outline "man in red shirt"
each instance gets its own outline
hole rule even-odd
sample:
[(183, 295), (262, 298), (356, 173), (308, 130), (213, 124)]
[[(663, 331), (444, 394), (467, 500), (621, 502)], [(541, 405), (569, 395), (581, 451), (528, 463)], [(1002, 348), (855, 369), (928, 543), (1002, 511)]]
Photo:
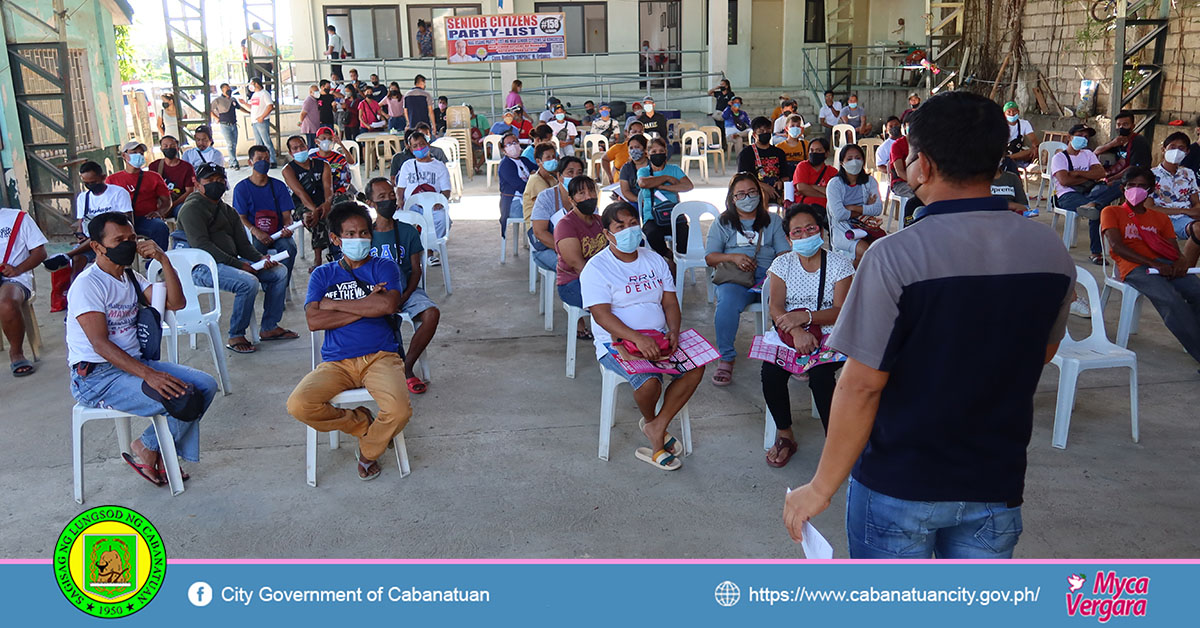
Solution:
[(168, 248), (169, 229), (162, 218), (171, 209), (170, 191), (161, 176), (155, 172), (144, 171), (146, 146), (136, 140), (131, 140), (122, 146), (123, 171), (108, 175), (106, 183), (125, 188), (130, 194), (134, 215), (134, 227), (137, 234), (150, 238), (164, 250)]
[(162, 177), (170, 193), (171, 205), (166, 215), (173, 217), (184, 200), (196, 187), (195, 174), (192, 164), (180, 158), (180, 151), (177, 139), (170, 135), (164, 135), (160, 141), (160, 149), (165, 158), (149, 163), (149, 170)]

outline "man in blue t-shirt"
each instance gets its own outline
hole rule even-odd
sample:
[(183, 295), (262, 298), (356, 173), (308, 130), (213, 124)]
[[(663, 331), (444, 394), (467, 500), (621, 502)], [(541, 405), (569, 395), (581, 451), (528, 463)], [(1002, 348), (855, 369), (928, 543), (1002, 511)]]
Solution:
[(393, 261), (397, 264), (401, 277), (398, 289), (402, 290), (400, 312), (411, 317), (415, 328), (415, 332), (405, 353), (405, 375), (407, 389), (414, 394), (423, 394), (427, 389), (428, 383), (415, 375), (414, 367), (436, 332), (440, 318), (440, 311), (421, 286), (423, 267), (422, 263), (424, 250), (417, 230), (411, 225), (392, 218), (397, 208), (397, 199), (394, 188), (388, 178), (378, 177), (368, 182), (366, 188), (368, 205), (377, 213), (370, 249), (370, 256)]
[[(270, 162), (268, 149), (260, 144), (250, 147), (247, 160), (253, 171), (249, 177), (235, 185), (233, 191), (233, 207), (240, 216), (243, 224), (250, 230), (250, 241), (259, 252), (265, 254), (272, 249), (278, 252), (287, 251), (290, 256), (281, 262), (287, 268), (289, 285), (297, 251), (297, 246), (288, 227), (292, 222), (293, 201), (291, 192), (284, 182), (268, 176)], [(280, 234), (278, 238), (272, 238), (276, 234)]]
[[(400, 276), (397, 266), (388, 260), (370, 256), (372, 230), (370, 216), (362, 206), (352, 201), (335, 205), (327, 218), (332, 242), (343, 251), (343, 259), (317, 267), (310, 276), (305, 306), (306, 320), (311, 331), (325, 330), (321, 363), (302, 379), (288, 399), (287, 406), (289, 414), (320, 432), (340, 430), (359, 439), (359, 449), (356, 453), (359, 479), (372, 480), (382, 472), (377, 460), (385, 451), (392, 439), (403, 430), (412, 414), (407, 391), (397, 375), (405, 369), (394, 324), (388, 317), (397, 311), (402, 300)], [(336, 408), (329, 401), (345, 390), (366, 387), (381, 409), (377, 418), (364, 406), (348, 409)]]

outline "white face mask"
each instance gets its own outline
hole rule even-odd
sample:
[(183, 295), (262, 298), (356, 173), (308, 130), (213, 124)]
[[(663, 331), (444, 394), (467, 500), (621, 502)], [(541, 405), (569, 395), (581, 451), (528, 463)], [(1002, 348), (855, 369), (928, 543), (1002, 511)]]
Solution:
[(851, 159), (843, 163), (843, 166), (847, 173), (851, 175), (856, 176), (862, 172), (864, 165), (863, 160), (857, 159)]
[(1164, 159), (1169, 163), (1177, 165), (1181, 163), (1186, 156), (1186, 152), (1183, 150), (1175, 148), (1166, 151), (1164, 154)]

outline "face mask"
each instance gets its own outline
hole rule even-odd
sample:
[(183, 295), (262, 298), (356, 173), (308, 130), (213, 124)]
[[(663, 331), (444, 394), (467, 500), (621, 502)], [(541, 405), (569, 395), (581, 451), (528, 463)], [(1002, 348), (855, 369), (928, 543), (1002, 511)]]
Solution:
[(414, 149), (412, 152), (414, 156), (418, 159), (425, 159), (430, 153), (429, 147), (418, 149)]
[(855, 109), (858, 107), (858, 103), (849, 103), (848, 106), (851, 109)]
[(263, 159), (253, 163), (252, 167), (254, 171), (260, 174), (267, 174), (270, 168), (270, 164), (268, 160)]
[(368, 256), (371, 243), (371, 239), (361, 238), (341, 238), (341, 249), (345, 257), (353, 261), (360, 261), (364, 259)]
[(136, 254), (136, 242), (132, 241), (124, 241), (116, 246), (106, 248), (105, 255), (110, 261), (118, 266), (126, 267), (133, 264)]
[(647, 116), (652, 115), (654, 111), (654, 106), (650, 105), (648, 105), (644, 107), (644, 111)]
[(142, 168), (145, 164), (145, 158), (143, 154), (134, 153), (129, 155), (128, 160), (129, 164), (136, 168)]
[(658, 153), (656, 154), (651, 154), (649, 158), (652, 165), (656, 167), (660, 167), (664, 166), (667, 162), (668, 158), (667, 154), (663, 153)]
[(1164, 154), (1164, 159), (1169, 163), (1178, 165), (1177, 164), (1181, 163), (1186, 156), (1186, 152), (1180, 149), (1169, 149)]
[(173, 160), (177, 158), (179, 153), (179, 149), (174, 147), (169, 148), (163, 148), (162, 152), (165, 158), (169, 160)]
[(601, 117), (606, 119), (610, 117), (611, 113), (609, 112), (611, 111), (603, 110), (599, 113)]
[(1088, 138), (1081, 136), (1073, 136), (1071, 140), (1071, 145), (1076, 151), (1081, 150), (1087, 147), (1088, 143)]
[(734, 103), (730, 105), (730, 106), (732, 110), (736, 111), (740, 109), (740, 104), (736, 103)]
[(1019, 119), (1019, 115), (1012, 115), (1010, 116), (1006, 116), (1007, 121), (1010, 123), (1016, 123)]
[(814, 166), (820, 165), (824, 163), (826, 159), (826, 153), (820, 152), (810, 152), (809, 157), (810, 163)]
[(1118, 135), (1123, 137), (1128, 136), (1132, 133), (1132, 129), (1128, 128), (1118, 128)]
[(505, 153), (511, 158), (516, 158), (520, 155), (521, 149), (519, 144), (510, 144), (505, 147)]
[(562, 176), (562, 185), (564, 189), (568, 189), (571, 181), (574, 177), (568, 177), (564, 176), (563, 178)]
[(594, 108), (585, 108), (585, 112), (590, 115), (594, 113)]
[(304, 150), (291, 154), (294, 160), (300, 163), (305, 163), (308, 159), (310, 154), (308, 150)]
[(208, 183), (203, 185), (204, 195), (212, 200), (216, 201), (220, 199), (227, 189), (226, 183), (222, 181), (218, 181)]
[(758, 208), (760, 200), (760, 196), (756, 196), (752, 197), (748, 197), (734, 200), (735, 207), (740, 211), (744, 213), (754, 213)]
[(542, 167), (547, 171), (553, 171), (557, 169), (558, 163), (557, 159), (550, 159), (542, 161)]
[(447, 104), (445, 103), (439, 103), (438, 107), (439, 107), (440, 110), (444, 110), (447, 108)]
[(771, 137), (772, 133), (761, 133), (757, 135), (758, 143), (763, 144), (769, 144)]
[(630, 159), (636, 162), (641, 161), (645, 154), (643, 149), (634, 148), (630, 148), (629, 151)]
[(1139, 205), (1148, 197), (1149, 193), (1146, 189), (1139, 187), (1127, 187), (1124, 192), (1124, 197), (1132, 207)]
[(318, 98), (319, 94), (319, 92), (317, 91), (311, 91), (310, 93), (310, 97), (314, 98)]
[(227, 90), (223, 92), (224, 97), (228, 98), (231, 97), (232, 92), (229, 90)]
[(797, 138), (801, 135), (802, 131), (801, 127), (787, 127), (787, 134), (792, 138)]
[(95, 195), (99, 195), (103, 193), (106, 189), (107, 185), (102, 182), (101, 183), (85, 184), (85, 188), (87, 188), (91, 193)]
[(561, 121), (565, 120), (565, 114), (563, 113), (557, 113), (556, 112), (555, 117), (556, 120), (561, 122)]
[(852, 159), (844, 162), (843, 167), (847, 173), (853, 176), (856, 176), (862, 172), (864, 164), (863, 160), (857, 159)]
[(898, 127), (891, 127), (888, 131), (889, 136), (893, 139), (898, 139), (901, 135), (901, 129)]
[(576, 204), (577, 209), (584, 215), (592, 215), (595, 213), (597, 205), (597, 199), (586, 199), (581, 201), (577, 201)]
[(394, 214), (397, 208), (397, 199), (389, 199), (387, 200), (378, 201), (375, 208), (378, 215), (390, 219)]
[(318, 140), (318, 149), (324, 152), (329, 152), (332, 148), (333, 144), (331, 140)]
[(806, 257), (809, 257), (817, 253), (823, 245), (823, 240), (820, 234), (815, 234), (808, 237), (792, 241), (792, 251)]
[(634, 253), (640, 245), (643, 238), (643, 233), (640, 226), (632, 226), (614, 234), (615, 245), (618, 250), (624, 253)]

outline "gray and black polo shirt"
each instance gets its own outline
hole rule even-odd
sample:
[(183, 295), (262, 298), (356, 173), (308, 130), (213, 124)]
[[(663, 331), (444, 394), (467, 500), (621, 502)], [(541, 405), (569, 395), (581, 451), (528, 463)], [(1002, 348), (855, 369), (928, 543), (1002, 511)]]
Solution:
[(1047, 345), (1061, 341), (1074, 292), (1075, 266), (1054, 230), (1008, 210), (1006, 199), (989, 197), (937, 202), (920, 209), (916, 223), (873, 244), (864, 256), (828, 344), (867, 366), (889, 373), (869, 441), (853, 471), (854, 478), (869, 488), (896, 498), (917, 501), (1021, 502), (1033, 413), (1032, 398), (1042, 371)]

